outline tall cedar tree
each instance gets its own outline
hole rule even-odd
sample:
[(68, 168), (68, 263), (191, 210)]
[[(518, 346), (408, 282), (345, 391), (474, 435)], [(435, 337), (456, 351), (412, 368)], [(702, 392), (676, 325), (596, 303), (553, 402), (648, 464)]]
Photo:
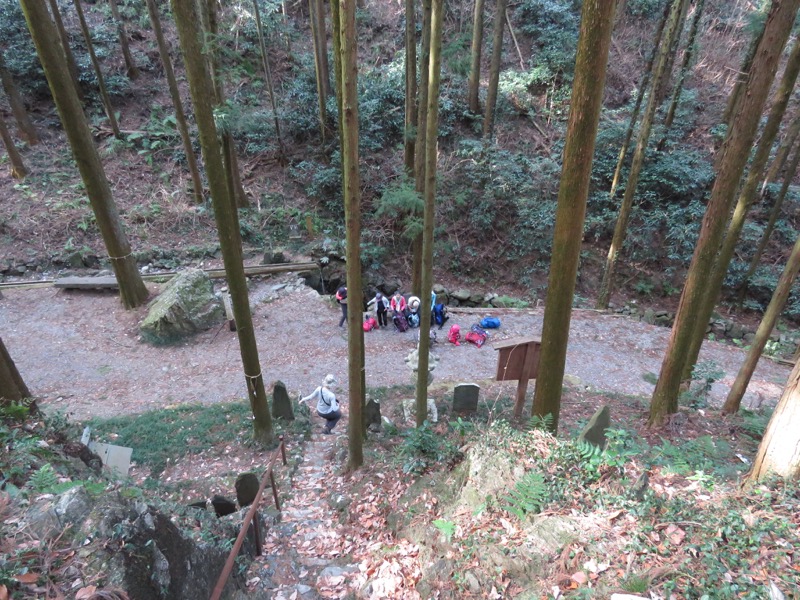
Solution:
[(356, 8), (355, 0), (339, 0), (339, 34), (341, 58), (342, 138), (343, 185), (346, 233), (346, 264), (349, 307), (347, 323), (348, 329), (349, 428), (349, 469), (358, 469), (363, 463), (363, 419), (365, 399), (364, 380), (364, 342), (362, 322), (363, 300), (360, 247), (361, 229), (361, 200), (360, 195), (358, 105), (357, 76), (358, 72), (355, 12)]
[(203, 202), (203, 184), (193, 146), (183, 106), (168, 47), (164, 39), (159, 12), (155, 0), (146, 0), (150, 20), (156, 40), (168, 87), (175, 111), (177, 127), (182, 141), (189, 171), (192, 179), (193, 191), (193, 197), (198, 204)]
[(694, 330), (693, 324), (699, 318), (705, 297), (705, 291), (730, 213), (737, 189), (755, 137), (760, 118), (784, 48), (797, 12), (800, 0), (775, 0), (768, 16), (762, 40), (756, 53), (746, 86), (734, 117), (718, 163), (719, 168), (703, 220), (700, 234), (689, 269), (658, 381), (652, 398), (648, 423), (651, 427), (660, 425), (666, 416), (677, 412), (679, 391), (682, 373)]
[(747, 479), (752, 482), (757, 482), (774, 474), (789, 480), (797, 480), (800, 476), (800, 361), (793, 368), (781, 398), (776, 406), (768, 424)]
[[(219, 67), (218, 52), (219, 43), (217, 9), (218, 5), (217, 0), (206, 0), (206, 18), (204, 22), (208, 36), (208, 61), (213, 80), (217, 106), (225, 106), (225, 93), (223, 73)], [(235, 142), (227, 123), (223, 123), (222, 132), (222, 151), (227, 183), (230, 196), (238, 208), (249, 208), (249, 201), (242, 185)]]
[(50, 12), (58, 34), (59, 42), (65, 55), (70, 76), (79, 98), (83, 101), (83, 96), (79, 81), (79, 74), (76, 61), (70, 46), (70, 39), (65, 27), (63, 21), (58, 5), (58, 0), (48, 0)]
[[(768, 220), (742, 282), (738, 298), (739, 304), (743, 303), (749, 284), (757, 269), (762, 255), (767, 246), (780, 214), (784, 200), (800, 164), (800, 141), (798, 141), (794, 154), (786, 170), (781, 188), (770, 211)], [(800, 116), (793, 123), (792, 129), (796, 124), (800, 133)], [(796, 134), (795, 139), (800, 140)]]
[(760, 200), (763, 200), (767, 193), (769, 187), (777, 178), (784, 168), (788, 159), (791, 149), (794, 145), (800, 134), (800, 119), (796, 115), (790, 125), (778, 149), (762, 184), (760, 190)]
[(433, 264), (433, 239), (437, 174), (438, 119), (441, 71), (441, 54), (443, 19), (443, 0), (433, 0), (430, 24), (430, 50), (427, 103), (425, 159), (426, 164), (425, 171), (423, 237), (420, 320), (418, 352), (418, 365), (416, 391), (416, 427), (421, 427), (427, 418), (428, 376), (430, 341), (431, 304), (429, 300), (431, 296)]
[(661, 152), (666, 142), (667, 134), (673, 123), (674, 119), (683, 89), (684, 82), (688, 74), (689, 68), (695, 52), (697, 43), (696, 41), (700, 23), (704, 10), (705, 0), (698, 0), (696, 4), (691, 26), (689, 32), (682, 62), (678, 77), (675, 83), (673, 93), (667, 113), (664, 122), (664, 131), (661, 139), (657, 145), (657, 150)]
[(10, 173), (13, 178), (18, 179), (23, 179), (29, 173), (24, 164), (22, 157), (15, 145), (13, 138), (5, 122), (4, 117), (0, 113), (0, 137), (9, 157), (9, 163), (11, 168)]
[(128, 42), (128, 37), (125, 25), (120, 13), (117, 0), (109, 0), (109, 4), (114, 21), (115, 21), (126, 68), (127, 75), (129, 79), (134, 80), (139, 76), (140, 72), (133, 59)]
[[(766, 20), (756, 22), (752, 38), (741, 67), (738, 71), (736, 79), (721, 119), (721, 123), (731, 126), (730, 120), (738, 108), (738, 104), (742, 96), (743, 91), (752, 67), (756, 52), (764, 35)], [(767, 6), (766, 2), (761, 6)]]
[(762, 181), (771, 150), (790, 99), (800, 70), (800, 40), (796, 40), (789, 57), (765, 125), (749, 168), (748, 175), (739, 193), (737, 202), (718, 256), (714, 264), (711, 277), (704, 289), (705, 297), (694, 326), (695, 328), (683, 370), (682, 379), (688, 380), (697, 361), (709, 320), (721, 292), (724, 281), (751, 206), (756, 198), (759, 185)]
[(608, 0), (585, 0), (583, 4), (570, 109), (559, 189), (547, 299), (543, 323), (539, 375), (534, 395), (533, 414), (543, 416), (552, 415), (552, 430), (557, 431), (560, 409), (560, 403), (573, 299), (579, 261), (593, 156), (602, 101), (616, 2)]
[[(416, 147), (420, 149), (415, 154), (414, 174), (415, 178), (415, 190), (421, 197), (424, 193), (426, 180), (426, 147), (427, 135), (426, 130), (429, 83), (429, 71), (431, 36), (431, 30), (430, 26), (432, 9), (431, 0), (422, 0), (422, 26), (420, 50), (418, 69), (419, 74)], [(421, 286), (422, 268), (422, 242), (423, 234), (421, 231), (412, 242), (412, 292), (422, 298)]]
[(134, 308), (144, 303), (149, 295), (139, 273), (113, 199), (112, 192), (74, 85), (71, 78), (55, 27), (49, 17), (44, 0), (21, 0), (21, 5), (64, 129), (76, 162), (99, 229), (103, 238), (119, 286), (121, 301), (126, 308)]
[(0, 406), (6, 406), (13, 402), (18, 402), (26, 398), (30, 398), (31, 394), (24, 382), (2, 339), (0, 337)]
[[(344, 128), (343, 91), (344, 85), (342, 64), (341, 25), (340, 7), (338, 1), (331, 1), (332, 38), (337, 107), (338, 116), (337, 123), (340, 141), (344, 139)], [(366, 396), (365, 351), (362, 337), (359, 360), (361, 366), (360, 370), (361, 376), (361, 390), (363, 391), (362, 406), (365, 404)], [(366, 423), (364, 411), (361, 410), (361, 423), (362, 439), (366, 438)], [(343, 162), (341, 178), (344, 183), (346, 176), (346, 170)], [(354, 445), (351, 451), (355, 449), (358, 443), (354, 438), (352, 442)], [(350, 430), (355, 436), (356, 429)]]
[(607, 309), (614, 286), (614, 278), (617, 262), (627, 234), (627, 228), (640, 173), (644, 162), (652, 126), (659, 103), (661, 92), (669, 79), (668, 67), (670, 50), (675, 38), (680, 36), (681, 23), (680, 18), (683, 6), (689, 0), (674, 0), (663, 33), (653, 71), (653, 85), (640, 127), (631, 166), (610, 247), (608, 253), (597, 301), (597, 308)]
[(413, 180), (416, 148), (417, 112), (417, 80), (416, 57), (416, 21), (414, 0), (405, 0), (405, 49), (406, 53), (405, 68), (405, 104), (404, 127), (404, 165), (406, 176)]
[(80, 27), (86, 44), (88, 53), (98, 82), (98, 87), (103, 105), (113, 133), (116, 138), (121, 139), (121, 135), (114, 110), (105, 83), (105, 79), (102, 72), (101, 66), (95, 52), (90, 30), (87, 23), (81, 2), (81, 0), (75, 0), (74, 5), (79, 18)]
[(20, 137), (29, 145), (34, 145), (38, 143), (38, 134), (30, 119), (17, 86), (11, 74), (6, 66), (4, 56), (4, 50), (0, 49), (0, 80), (7, 97), (19, 131)]
[(225, 270), (231, 295), (241, 355), (251, 409), (253, 413), (254, 439), (265, 446), (273, 442), (273, 430), (250, 310), (249, 297), (242, 259), (242, 252), (237, 211), (230, 195), (214, 119), (214, 107), (212, 103), (216, 97), (213, 77), (203, 57), (204, 45), (204, 35), (202, 19), (194, 0), (172, 0), (171, 4), (185, 65), (187, 78), (194, 106), (201, 147), (209, 184)]
[(480, 113), (480, 104), (479, 97), (481, 62), (483, 35), (484, 17), (484, 0), (475, 0), (474, 8), (472, 38), (471, 49), (471, 57), (470, 70), (468, 80), (468, 108), (471, 113), (476, 115)]
[(493, 133), (500, 71), (501, 67), (503, 39), (507, 0), (497, 0), (494, 19), (492, 57), (491, 59), (483, 128), (483, 136), (487, 138), (491, 137)]
[[(318, 15), (321, 11), (319, 6), (320, 0), (308, 0), (309, 12), (309, 19), (310, 23), (314, 55), (316, 79), (318, 98), (318, 107), (321, 139), (323, 144), (327, 141), (327, 112), (326, 108), (327, 98), (330, 93), (330, 85), (328, 81), (327, 58), (327, 50), (320, 47), (326, 38), (324, 34), (320, 35), (320, 20), (324, 25), (324, 19), (320, 19)], [(323, 56), (325, 61), (323, 64)]]
[(740, 369), (723, 406), (722, 414), (733, 414), (738, 411), (743, 397), (762, 352), (785, 305), (800, 268), (800, 237), (798, 237), (767, 309), (751, 344), (746, 358)]
[(643, 99), (649, 87), (652, 74), (653, 65), (659, 49), (664, 29), (670, 10), (670, 2), (664, 4), (664, 11), (657, 27), (653, 48), (645, 68), (634, 105), (620, 150), (613, 177), (609, 194), (611, 200), (614, 200), (627, 153), (639, 115)]
[(279, 154), (281, 161), (285, 161), (286, 150), (283, 142), (277, 109), (274, 89), (268, 53), (260, 15), (260, 10), (258, 4), (259, 0), (253, 0), (254, 15), (256, 23), (259, 44), (262, 60), (262, 65), (264, 69), (265, 82), (273, 115), (273, 121), (279, 148)]

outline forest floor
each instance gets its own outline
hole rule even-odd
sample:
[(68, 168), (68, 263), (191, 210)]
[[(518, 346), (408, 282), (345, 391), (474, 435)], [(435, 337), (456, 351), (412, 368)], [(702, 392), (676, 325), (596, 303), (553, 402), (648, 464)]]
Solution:
[[(435, 540), (423, 543), (392, 533), (391, 514), (413, 514), (420, 524), (445, 523), (436, 489), (408, 492), (415, 479), (399, 473), (397, 435), (371, 435), (365, 467), (352, 474), (345, 471), (347, 416), (347, 334), (338, 327), (339, 309), (330, 299), (301, 284), (297, 275), (285, 274), (251, 281), (251, 305), (267, 385), (280, 378), (292, 394), (309, 393), (329, 371), (338, 375), (345, 417), (333, 436), (319, 435), (316, 417), (310, 438), (287, 430), (288, 451), (300, 461), (296, 471), (279, 468), (279, 490), (283, 507), (281, 523), (269, 529), (264, 555), (251, 564), (247, 579), (250, 597), (276, 600), (359, 597), (419, 599), (417, 588), (428, 569), (424, 584), (437, 590), (431, 598), (515, 598), (520, 590), (507, 578), (477, 589), (458, 573), (430, 575), (430, 550), (439, 546)], [(45, 413), (62, 412), (77, 422), (130, 415), (185, 405), (240, 403), (245, 392), (236, 336), (225, 327), (216, 327), (179, 346), (151, 347), (138, 340), (137, 325), (145, 310), (124, 311), (115, 294), (40, 289), (6, 290), (0, 302), (0, 331), (12, 357)], [(715, 362), (726, 374), (709, 392), (709, 410), (681, 411), (681, 419), (656, 432), (645, 430), (646, 408), (670, 330), (595, 310), (577, 310), (573, 313), (560, 427), (570, 437), (603, 403), (611, 406), (612, 426), (630, 429), (654, 446), (671, 438), (676, 445), (704, 436), (729, 442), (734, 449), (727, 459), (741, 467), (754, 447), (751, 440), (742, 451), (735, 423), (717, 417), (713, 407), (721, 403), (745, 354), (741, 348), (716, 342), (705, 342), (701, 359)], [(161, 483), (149, 492), (183, 504), (218, 493), (232, 497), (236, 473), (263, 468), (267, 452), (233, 439), (175, 459), (156, 471), (135, 460), (130, 483), (143, 486), (153, 476)], [(496, 310), (503, 322), (483, 348), (439, 342), (433, 351), (440, 357), (431, 394), (447, 420), (453, 385), (464, 380), (480, 383), (482, 415), (514, 396), (515, 382), (493, 382), (497, 355), (491, 345), (511, 337), (540, 334), (543, 309)], [(366, 333), (368, 390), (381, 399), (382, 413), (404, 428), (399, 401), (411, 395), (412, 376), (403, 359), (414, 347), (414, 330), (401, 334), (389, 328)], [(577, 557), (589, 558), (590, 548), (574, 548), (576, 559), (558, 561), (546, 585), (566, 591), (602, 580), (613, 590), (640, 568), (653, 575), (679, 568), (684, 529), (666, 533), (679, 541), (673, 559), (610, 552), (607, 562), (590, 560), (581, 567)], [(745, 406), (771, 405), (779, 398), (790, 368), (764, 358), (759, 365), (745, 399)], [(698, 493), (695, 481), (651, 470), (651, 487), (666, 494), (689, 494), (712, 507), (725, 492), (721, 485), (714, 493)], [(522, 529), (503, 519), (478, 514), (470, 516), (474, 534), (502, 530), (512, 546), (524, 545)], [(637, 536), (638, 520), (620, 519), (618, 510), (605, 518), (613, 536), (602, 535), (608, 544), (625, 544), (626, 536)], [(454, 309), (449, 323), (468, 327), (483, 314), (478, 309)], [(469, 567), (484, 583), (491, 575), (477, 561)], [(433, 476), (444, 483), (451, 481), (446, 469)], [(577, 496), (573, 510), (584, 511)], [(446, 556), (462, 556), (451, 547)]]

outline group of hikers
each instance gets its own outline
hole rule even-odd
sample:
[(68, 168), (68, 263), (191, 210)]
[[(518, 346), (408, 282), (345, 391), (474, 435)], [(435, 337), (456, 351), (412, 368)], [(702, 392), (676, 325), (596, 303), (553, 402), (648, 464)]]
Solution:
[[(370, 314), (366, 314), (363, 327), (365, 331), (388, 327), (389, 315), (391, 313), (392, 324), (397, 331), (404, 332), (411, 328), (420, 326), (421, 310), (421, 301), (419, 297), (413, 295), (405, 296), (398, 291), (392, 295), (390, 299), (378, 291), (373, 298), (367, 302), (367, 311), (375, 310), (375, 318)], [(436, 293), (431, 291), (431, 327), (438, 325), (440, 329), (448, 319), (446, 307), (443, 303), (436, 304)], [(343, 326), (347, 319), (347, 312), (348, 300), (346, 287), (342, 286), (336, 292), (335, 297), (341, 308), (342, 314), (338, 326)]]

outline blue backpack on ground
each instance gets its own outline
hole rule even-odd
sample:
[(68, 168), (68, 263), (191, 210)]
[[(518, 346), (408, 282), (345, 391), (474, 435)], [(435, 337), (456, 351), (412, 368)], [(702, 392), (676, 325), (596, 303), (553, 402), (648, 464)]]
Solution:
[(449, 318), (446, 307), (443, 303), (434, 305), (433, 318), (434, 324), (438, 326), (440, 330)]
[(480, 326), (485, 329), (492, 329), (501, 327), (501, 322), (499, 318), (491, 316), (488, 316), (483, 318), (480, 322)]

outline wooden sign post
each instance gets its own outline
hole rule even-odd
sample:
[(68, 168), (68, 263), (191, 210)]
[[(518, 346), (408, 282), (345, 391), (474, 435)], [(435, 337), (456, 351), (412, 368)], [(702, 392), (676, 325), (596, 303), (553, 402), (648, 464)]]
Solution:
[(518, 384), (514, 412), (515, 419), (521, 419), (524, 408), (526, 394), (529, 380), (538, 377), (538, 372), (541, 342), (541, 337), (531, 336), (533, 337), (513, 338), (494, 345), (494, 349), (499, 351), (496, 381), (518, 380)]

